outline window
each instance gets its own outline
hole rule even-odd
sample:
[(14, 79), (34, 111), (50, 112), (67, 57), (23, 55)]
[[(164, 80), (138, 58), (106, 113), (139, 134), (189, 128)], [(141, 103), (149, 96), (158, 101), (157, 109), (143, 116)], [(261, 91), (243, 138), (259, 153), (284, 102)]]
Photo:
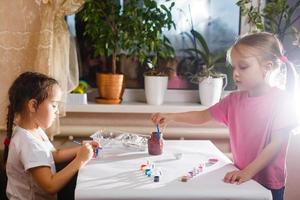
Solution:
[[(170, 79), (171, 82), (173, 77), (182, 76), (181, 82), (170, 86), (173, 89), (194, 89), (198, 86), (191, 84), (187, 76), (185, 76), (187, 73), (185, 66), (180, 66), (180, 61), (186, 56), (181, 50), (192, 46), (193, 45), (185, 33), (188, 33), (193, 28), (203, 34), (211, 50), (214, 51), (226, 50), (233, 42), (239, 34), (240, 15), (238, 6), (235, 5), (236, 1), (232, 0), (221, 1), (219, 0), (177, 0), (173, 9), (172, 14), (174, 20), (176, 24), (177, 29), (164, 33), (170, 40), (176, 51), (176, 58), (162, 61), (158, 63), (168, 68)], [(76, 22), (76, 26), (77, 40), (80, 51), (80, 59), (81, 65), (80, 74), (80, 78), (88, 81), (91, 85), (95, 87), (95, 74), (97, 70), (106, 71), (105, 65), (109, 64), (105, 58), (93, 58), (93, 51), (90, 45), (88, 45), (83, 34), (84, 25), (77, 21)], [(137, 61), (132, 58), (122, 58), (119, 63), (119, 70), (126, 75), (126, 88), (143, 88), (143, 69)], [(160, 0), (156, 0), (160, 4), (166, 1)], [(228, 73), (228, 69), (223, 68), (223, 72)], [(121, 0), (119, 4), (123, 5), (123, 1)]]

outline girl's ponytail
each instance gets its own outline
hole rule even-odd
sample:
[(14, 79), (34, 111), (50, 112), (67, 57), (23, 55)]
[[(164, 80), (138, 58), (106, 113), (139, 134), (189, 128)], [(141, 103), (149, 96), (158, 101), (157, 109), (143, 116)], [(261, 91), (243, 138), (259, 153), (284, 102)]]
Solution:
[[(285, 61), (286, 69), (286, 90), (290, 95), (290, 102), (292, 107), (294, 107), (294, 109), (297, 109), (300, 99), (300, 94), (299, 96), (300, 91), (299, 82), (299, 76), (293, 64), (289, 61), (287, 61), (286, 63)], [(298, 118), (298, 122), (300, 119), (300, 115), (299, 111), (300, 110), (296, 110), (296, 116), (294, 117)]]
[[(292, 96), (292, 97), (296, 98), (298, 93), (300, 92), (300, 91), (296, 91), (299, 90), (299, 84), (298, 86), (299, 77), (297, 72), (293, 64), (284, 56), (280, 58), (280, 59), (286, 67), (286, 89)], [(283, 58), (285, 59), (282, 59)]]
[(14, 117), (15, 115), (14, 110), (12, 105), (10, 105), (8, 106), (7, 121), (7, 135), (5, 140), (4, 141), (4, 146), (5, 144), (3, 158), (4, 164), (5, 166), (8, 156), (9, 147), (11, 136), (12, 138), (13, 127), (14, 121)]

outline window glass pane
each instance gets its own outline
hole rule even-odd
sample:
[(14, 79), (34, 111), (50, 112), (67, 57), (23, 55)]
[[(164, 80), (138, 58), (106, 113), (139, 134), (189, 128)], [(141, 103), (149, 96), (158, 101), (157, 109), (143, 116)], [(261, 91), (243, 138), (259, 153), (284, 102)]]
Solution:
[[(171, 41), (173, 45), (177, 50), (191, 47), (193, 46), (190, 41), (183, 33), (186, 32), (190, 32), (193, 26), (195, 30), (203, 34), (211, 50), (214, 51), (222, 49), (227, 49), (233, 42), (239, 33), (239, 8), (235, 4), (236, 0), (228, 0), (224, 1), (216, 0), (177, 0), (174, 7), (172, 12), (172, 16), (176, 24), (176, 30), (172, 30), (165, 33)], [(159, 0), (158, 3), (163, 3), (163, 0)], [(177, 54), (179, 55), (182, 53), (178, 52)]]
[[(185, 33), (189, 33), (192, 27), (203, 35), (206, 40), (211, 51), (215, 52), (228, 49), (232, 44), (239, 33), (240, 22), (239, 7), (235, 5), (236, 1), (232, 0), (175, 0), (175, 5), (172, 12), (173, 18), (176, 24), (176, 30), (166, 31), (164, 33), (170, 40), (176, 51), (176, 58), (162, 61), (159, 64), (167, 67), (169, 71), (169, 78), (171, 82), (175, 74), (175, 77), (180, 79), (180, 83), (177, 82), (169, 87), (173, 89), (196, 89), (198, 85), (191, 84), (187, 77), (183, 75), (188, 71), (186, 66), (180, 66), (181, 60), (185, 58), (186, 55), (180, 50), (193, 47), (192, 43)], [(96, 87), (95, 82), (95, 74), (97, 70), (107, 71), (107, 67), (110, 63), (104, 58), (94, 58), (92, 45), (87, 42), (83, 34), (84, 30), (84, 25), (78, 20), (76, 20), (76, 35), (80, 50), (80, 63), (81, 61), (80, 77), (84, 79), (94, 87)], [(135, 58), (121, 58), (118, 64), (119, 70), (126, 75), (126, 88), (143, 88), (143, 78), (144, 68), (140, 66)], [(172, 2), (167, 2), (163, 0), (156, 0), (160, 4), (164, 3), (167, 7)], [(72, 18), (69, 23), (72, 31)], [(127, 5), (121, 0), (120, 5)], [(229, 71), (223, 67), (224, 72)]]

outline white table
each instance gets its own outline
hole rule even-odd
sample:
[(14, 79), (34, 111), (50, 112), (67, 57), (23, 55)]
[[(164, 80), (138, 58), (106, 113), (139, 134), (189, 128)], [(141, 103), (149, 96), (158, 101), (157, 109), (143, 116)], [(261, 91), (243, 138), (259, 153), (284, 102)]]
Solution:
[[(209, 141), (205, 140), (193, 140), (183, 141), (165, 141), (164, 152), (161, 156), (150, 156), (146, 150), (142, 152), (130, 149), (117, 145), (104, 149), (102, 153), (102, 158), (98, 158), (90, 161), (86, 166), (79, 171), (75, 193), (75, 199), (103, 199), (107, 200), (114, 199), (137, 199), (141, 200), (148, 199), (158, 199), (183, 200), (201, 199), (205, 200), (218, 199), (232, 199), (271, 200), (272, 197), (270, 192), (255, 181), (249, 181), (240, 185), (224, 183), (223, 180), (225, 173), (235, 168), (229, 159)], [(148, 161), (156, 163), (156, 167), (160, 167), (164, 173), (160, 178), (160, 182), (153, 182), (153, 177), (148, 177), (140, 171), (140, 165)], [(211, 166), (207, 166), (204, 171), (187, 182), (181, 182), (180, 178), (202, 162), (206, 162), (210, 158), (218, 158), (219, 162)], [(182, 159), (176, 159), (174, 154), (182, 152)]]

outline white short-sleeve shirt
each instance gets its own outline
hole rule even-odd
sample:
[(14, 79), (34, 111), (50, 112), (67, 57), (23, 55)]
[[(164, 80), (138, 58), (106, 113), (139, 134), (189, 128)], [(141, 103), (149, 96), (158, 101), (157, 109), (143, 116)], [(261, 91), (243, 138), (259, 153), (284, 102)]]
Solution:
[(6, 192), (9, 199), (34, 200), (52, 199), (56, 199), (56, 196), (48, 194), (36, 184), (31, 174), (28, 170), (35, 167), (42, 166), (50, 166), (52, 173), (56, 172), (54, 160), (52, 154), (54, 148), (52, 144), (45, 133), (42, 129), (38, 129), (35, 134), (39, 134), (44, 140), (39, 139), (26, 130), (18, 126), (14, 128), (13, 135), (9, 147), (8, 159), (7, 161), (6, 168), (8, 179), (7, 188)]

